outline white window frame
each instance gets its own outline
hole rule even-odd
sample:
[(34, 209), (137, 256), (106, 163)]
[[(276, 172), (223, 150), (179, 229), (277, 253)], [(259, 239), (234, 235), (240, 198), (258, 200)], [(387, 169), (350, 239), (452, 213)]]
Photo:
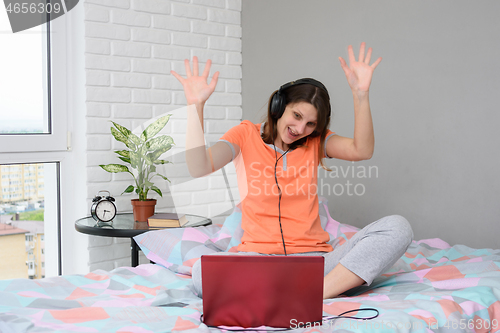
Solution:
[[(9, 153), (1, 155), (0, 164), (20, 164), (43, 163), (55, 163), (56, 172), (46, 173), (48, 180), (45, 184), (51, 184), (46, 191), (46, 198), (45, 202), (46, 206), (44, 220), (49, 221), (56, 221), (56, 223), (44, 223), (44, 239), (45, 249), (50, 255), (50, 260), (47, 261), (48, 256), (45, 256), (46, 261), (46, 269), (45, 276), (56, 276), (62, 274), (62, 222), (63, 218), (61, 212), (61, 197), (63, 192), (61, 188), (60, 181), (62, 174), (61, 170), (66, 167), (67, 163), (64, 158), (60, 153), (52, 153), (48, 155), (45, 153), (34, 153), (28, 154)], [(30, 242), (27, 238), (26, 242)], [(48, 208), (53, 206), (53, 209)]]
[[(56, 19), (50, 21), (50, 61), (49, 66), (51, 78), (50, 82), (51, 124), (52, 134), (0, 135), (0, 164), (56, 163), (56, 173), (51, 173), (50, 178), (55, 175), (56, 179), (51, 179), (51, 189), (44, 188), (47, 191), (55, 191), (56, 202), (51, 203), (56, 209), (45, 210), (45, 219), (49, 221), (56, 221), (56, 223), (49, 223), (44, 225), (45, 243), (46, 254), (50, 254), (50, 260), (45, 263), (45, 276), (56, 276), (62, 274), (63, 222), (65, 218), (62, 214), (62, 196), (68, 192), (71, 185), (66, 186), (62, 190), (61, 179), (70, 179), (69, 171), (73, 167), (69, 157), (68, 136), (68, 124), (67, 97), (67, 33), (69, 23), (65, 14)], [(48, 180), (45, 185), (49, 184)]]
[[(67, 93), (66, 89), (67, 85), (66, 78), (66, 53), (67, 29), (66, 14), (56, 19), (50, 21), (50, 60), (47, 72), (50, 72), (50, 85), (49, 89), (50, 95), (50, 107), (51, 133), (45, 134), (17, 134), (13, 135), (5, 134), (0, 134), (0, 153), (37, 152), (45, 152), (64, 151), (68, 150), (68, 128), (67, 103), (66, 99)], [(44, 23), (42, 31), (47, 32), (47, 27)], [(43, 43), (44, 52), (46, 52), (46, 42)]]

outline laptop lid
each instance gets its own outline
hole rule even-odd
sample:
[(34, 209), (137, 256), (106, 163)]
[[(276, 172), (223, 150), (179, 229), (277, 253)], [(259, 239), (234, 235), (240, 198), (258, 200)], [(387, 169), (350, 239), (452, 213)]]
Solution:
[(203, 298), (203, 315), (205, 324), (209, 326), (225, 326), (254, 327), (265, 326), (290, 328), (302, 324), (322, 321), (324, 260), (323, 256), (255, 256), (233, 255), (205, 255), (201, 257)]

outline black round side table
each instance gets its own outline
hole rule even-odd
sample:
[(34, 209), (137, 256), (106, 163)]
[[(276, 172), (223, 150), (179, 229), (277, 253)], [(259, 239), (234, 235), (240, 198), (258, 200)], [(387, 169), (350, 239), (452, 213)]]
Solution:
[[(79, 232), (91, 235), (109, 237), (131, 238), (131, 261), (132, 267), (136, 267), (138, 264), (138, 252), (139, 248), (133, 238), (135, 236), (148, 231), (159, 230), (158, 228), (149, 228), (147, 222), (135, 222), (132, 213), (120, 213), (122, 214), (117, 214), (113, 221), (106, 223), (99, 223), (90, 216), (79, 219), (75, 222), (75, 229)], [(184, 225), (183, 228), (190, 227), (194, 227), (210, 225), (212, 223), (211, 219), (197, 215), (185, 214), (189, 222)]]

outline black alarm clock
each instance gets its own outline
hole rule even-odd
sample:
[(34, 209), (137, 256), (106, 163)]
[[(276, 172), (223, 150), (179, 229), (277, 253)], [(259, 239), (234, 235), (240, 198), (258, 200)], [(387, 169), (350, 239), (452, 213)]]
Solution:
[[(91, 207), (91, 217), (98, 222), (111, 222), (115, 217), (117, 213), (116, 207), (114, 203), (115, 199), (111, 196), (109, 191), (99, 191), (97, 195), (92, 200), (93, 203)], [(102, 196), (98, 195), (102, 192), (107, 192), (109, 196)]]

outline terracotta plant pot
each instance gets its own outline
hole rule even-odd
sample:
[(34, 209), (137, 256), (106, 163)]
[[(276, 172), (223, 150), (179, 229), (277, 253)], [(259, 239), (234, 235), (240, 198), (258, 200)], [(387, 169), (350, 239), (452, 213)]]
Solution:
[(141, 201), (138, 199), (133, 199), (132, 198), (131, 203), (133, 207), (133, 211), (134, 221), (139, 222), (147, 222), (148, 218), (153, 215), (154, 215), (155, 211), (155, 207), (157, 200), (155, 199), (149, 199), (145, 201)]

